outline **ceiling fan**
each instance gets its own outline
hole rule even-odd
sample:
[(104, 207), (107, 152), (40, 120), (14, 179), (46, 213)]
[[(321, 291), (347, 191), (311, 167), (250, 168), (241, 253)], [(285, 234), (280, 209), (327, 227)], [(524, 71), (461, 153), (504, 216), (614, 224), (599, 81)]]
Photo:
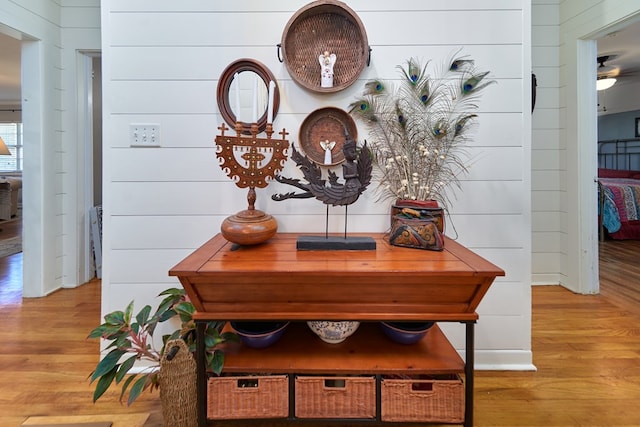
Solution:
[(613, 66), (608, 66), (604, 63), (609, 60), (613, 59), (618, 55), (604, 55), (598, 57), (597, 61), (599, 65), (597, 71), (597, 78), (596, 87), (598, 91), (604, 90), (609, 88), (613, 86), (617, 81), (616, 77), (621, 73), (619, 67)]

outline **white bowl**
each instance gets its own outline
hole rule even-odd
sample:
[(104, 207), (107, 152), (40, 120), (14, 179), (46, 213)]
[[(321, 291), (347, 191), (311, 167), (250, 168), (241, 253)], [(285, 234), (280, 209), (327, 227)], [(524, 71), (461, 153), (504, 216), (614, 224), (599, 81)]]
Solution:
[(361, 322), (353, 321), (308, 321), (307, 323), (310, 329), (321, 339), (325, 342), (333, 344), (339, 343), (343, 341), (357, 330)]

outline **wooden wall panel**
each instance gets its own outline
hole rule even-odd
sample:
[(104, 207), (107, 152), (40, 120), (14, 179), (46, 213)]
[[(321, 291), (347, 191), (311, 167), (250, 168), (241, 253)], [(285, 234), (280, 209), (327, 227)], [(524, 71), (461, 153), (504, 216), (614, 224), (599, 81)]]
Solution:
[[(263, 62), (277, 77), (281, 92), (281, 104), (274, 128), (289, 130), (289, 140), (298, 145), (298, 128), (307, 115), (319, 107), (331, 106), (346, 109), (360, 93), (368, 78), (399, 79), (396, 66), (413, 56), (432, 61), (434, 68), (463, 46), (462, 54), (473, 56), (479, 68), (490, 70), (497, 84), (491, 86), (480, 99), (478, 124), (468, 151), (476, 160), (469, 175), (462, 180), (462, 190), (452, 193), (452, 214), (461, 235), (460, 240), (507, 271), (506, 281), (514, 288), (502, 293), (499, 287), (491, 305), (513, 306), (516, 297), (522, 320), (507, 329), (496, 320), (484, 336), (481, 346), (497, 353), (517, 351), (530, 360), (525, 328), (530, 317), (527, 295), (530, 268), (529, 155), (526, 142), (529, 108), (525, 104), (524, 64), (528, 64), (528, 2), (507, 0), (484, 1), (481, 7), (473, 0), (417, 3), (355, 0), (348, 2), (364, 23), (372, 50), (372, 62), (352, 86), (334, 95), (311, 93), (296, 84), (275, 56), (287, 20), (307, 1), (284, 1), (267, 7), (261, 2), (194, 1), (182, 6), (170, 1), (114, 1), (105, 3), (103, 12), (108, 28), (103, 34), (107, 105), (105, 149), (110, 163), (105, 175), (105, 191), (109, 193), (106, 209), (111, 237), (105, 252), (107, 275), (104, 312), (115, 308), (122, 300), (114, 294), (130, 286), (172, 282), (166, 276), (167, 270), (199, 244), (199, 237), (214, 234), (225, 217), (246, 207), (246, 190), (238, 190), (217, 168), (212, 143), (221, 120), (214, 94), (221, 71), (233, 60), (246, 56)], [(324, 231), (326, 206), (315, 200), (272, 201), (269, 195), (286, 187), (272, 186), (259, 190), (256, 207), (277, 216), (281, 231)], [(349, 231), (384, 231), (388, 226), (388, 203), (378, 201), (372, 187), (348, 211)], [(140, 149), (128, 147), (129, 123), (159, 123), (161, 127), (161, 148)], [(343, 207), (329, 208), (330, 230), (341, 232), (344, 225)], [(493, 334), (504, 336), (498, 347), (486, 337)], [(289, 160), (284, 175), (300, 173)], [(359, 141), (368, 137), (360, 126)], [(504, 320), (503, 311), (497, 310), (497, 317)]]

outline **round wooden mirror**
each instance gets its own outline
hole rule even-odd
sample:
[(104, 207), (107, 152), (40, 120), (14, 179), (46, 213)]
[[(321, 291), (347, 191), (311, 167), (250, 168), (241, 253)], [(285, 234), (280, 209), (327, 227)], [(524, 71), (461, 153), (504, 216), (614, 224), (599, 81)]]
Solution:
[(266, 128), (268, 116), (268, 89), (270, 80), (275, 83), (273, 105), (273, 118), (276, 117), (279, 106), (279, 91), (277, 81), (269, 69), (257, 60), (244, 58), (235, 61), (225, 68), (219, 80), (217, 91), (217, 99), (219, 110), (225, 121), (231, 128), (235, 128), (236, 121), (242, 122), (242, 134), (250, 134), (252, 123), (257, 122), (259, 132), (263, 132)]

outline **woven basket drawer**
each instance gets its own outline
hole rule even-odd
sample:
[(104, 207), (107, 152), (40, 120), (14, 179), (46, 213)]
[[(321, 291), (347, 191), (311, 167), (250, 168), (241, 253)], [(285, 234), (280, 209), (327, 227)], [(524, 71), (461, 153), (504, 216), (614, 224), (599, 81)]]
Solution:
[(381, 421), (416, 421), (427, 422), (460, 423), (464, 422), (464, 385), (459, 375), (446, 375), (430, 378), (402, 379), (393, 379), (383, 378), (381, 385)]
[(212, 419), (239, 419), (262, 418), (288, 418), (288, 401), (289, 397), (288, 388), (288, 377), (284, 375), (275, 375), (273, 376), (245, 376), (211, 377), (208, 382), (207, 405), (207, 418)]
[(299, 418), (376, 418), (376, 398), (375, 377), (339, 377), (327, 376), (309, 377), (297, 376), (295, 380), (295, 416)]

